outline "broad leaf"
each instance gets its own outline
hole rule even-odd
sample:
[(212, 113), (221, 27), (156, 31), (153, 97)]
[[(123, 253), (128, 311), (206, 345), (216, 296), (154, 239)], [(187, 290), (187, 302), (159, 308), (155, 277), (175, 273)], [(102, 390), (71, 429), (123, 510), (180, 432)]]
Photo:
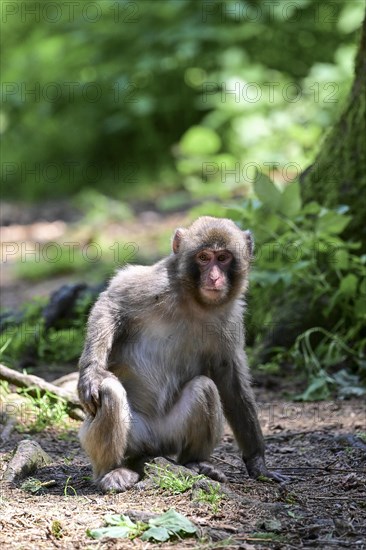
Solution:
[(281, 193), (269, 177), (262, 173), (257, 173), (257, 175), (254, 184), (254, 190), (257, 196), (266, 207), (272, 211), (276, 211), (281, 201)]
[(168, 531), (165, 527), (152, 527), (145, 531), (141, 537), (141, 539), (146, 541), (150, 540), (154, 540), (158, 542), (163, 542), (169, 540), (170, 536), (169, 532)]
[(300, 191), (300, 187), (297, 181), (288, 185), (284, 190), (281, 196), (279, 207), (279, 211), (283, 214), (288, 217), (292, 217), (299, 213), (302, 205)]
[(105, 516), (105, 521), (108, 526), (106, 527), (94, 529), (89, 529), (87, 532), (88, 535), (95, 539), (99, 539), (104, 537), (119, 538), (123, 538), (139, 536), (141, 533), (141, 528), (132, 521), (131, 521), (129, 517), (125, 515), (114, 514), (110, 514)]
[(296, 400), (303, 401), (311, 401), (322, 400), (328, 398), (330, 394), (329, 384), (334, 384), (334, 382), (328, 375), (320, 374), (311, 378), (309, 385), (305, 391), (300, 395), (296, 396)]
[(154, 538), (159, 541), (168, 539), (155, 538), (155, 533), (159, 537), (165, 536), (163, 529), (168, 533), (168, 538), (174, 536), (179, 536), (196, 533), (197, 527), (185, 517), (177, 512), (173, 509), (171, 509), (159, 517), (149, 520), (149, 524), (151, 528), (144, 533), (141, 538), (143, 540), (149, 540), (150, 538)]
[(350, 222), (352, 216), (345, 216), (347, 215), (337, 213), (333, 211), (329, 211), (322, 215), (318, 217), (316, 228), (318, 232), (323, 232), (331, 234), (340, 234)]
[(126, 538), (130, 536), (131, 532), (131, 528), (126, 526), (125, 527), (113, 526), (107, 527), (94, 529), (90, 529), (86, 532), (89, 536), (95, 539), (99, 539), (104, 537), (119, 538)]
[(355, 296), (356, 294), (357, 289), (358, 279), (355, 274), (349, 273), (346, 277), (342, 279), (339, 290), (342, 294), (349, 296)]

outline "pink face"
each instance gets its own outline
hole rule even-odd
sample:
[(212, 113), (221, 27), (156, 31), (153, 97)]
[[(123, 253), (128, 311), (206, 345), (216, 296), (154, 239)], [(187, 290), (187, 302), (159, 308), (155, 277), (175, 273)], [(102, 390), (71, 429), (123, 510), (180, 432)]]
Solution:
[(199, 267), (201, 275), (200, 286), (201, 295), (207, 300), (214, 301), (218, 300), (226, 294), (228, 288), (227, 279), (227, 273), (232, 263), (233, 257), (229, 251), (225, 250), (214, 251), (209, 249), (204, 249), (197, 254), (195, 258), (196, 262)]

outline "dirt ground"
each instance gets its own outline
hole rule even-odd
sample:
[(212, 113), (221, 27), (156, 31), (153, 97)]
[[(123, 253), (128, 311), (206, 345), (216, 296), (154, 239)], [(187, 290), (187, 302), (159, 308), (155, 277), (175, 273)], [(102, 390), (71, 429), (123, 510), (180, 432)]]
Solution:
[[(96, 542), (87, 535), (87, 529), (102, 527), (106, 513), (135, 514), (161, 513), (172, 508), (185, 515), (198, 526), (198, 536), (162, 544), (162, 548), (261, 548), (284, 549), (310, 548), (333, 549), (337, 548), (366, 549), (366, 406), (363, 400), (338, 401), (300, 404), (278, 399), (279, 393), (270, 393), (257, 385), (260, 419), (266, 439), (268, 466), (290, 477), (284, 485), (250, 480), (239, 456), (232, 433), (227, 429), (221, 444), (214, 452), (213, 461), (227, 476), (227, 483), (223, 484), (223, 497), (215, 510), (207, 503), (198, 503), (191, 490), (175, 495), (161, 489), (153, 484), (144, 482), (125, 493), (105, 495), (99, 493), (90, 480), (91, 470), (88, 460), (80, 448), (77, 437), (79, 422), (70, 420), (66, 429), (47, 429), (40, 433), (20, 433), (15, 429), (0, 444), (0, 479), (20, 440), (27, 438), (37, 441), (53, 460), (52, 464), (38, 469), (32, 476), (43, 482), (54, 482), (35, 495), (20, 488), (23, 480), (11, 485), (1, 482), (0, 497), (0, 548), (32, 550), (58, 548), (66, 550), (92, 548), (114, 549), (135, 548), (153, 548), (161, 545), (134, 540), (112, 539)], [(25, 210), (29, 218), (23, 220), (24, 212), (9, 210), (5, 225), (8, 232), (5, 240), (14, 243), (17, 250), (21, 250), (19, 243), (46, 242), (50, 240), (68, 240), (70, 231), (69, 220), (63, 220), (59, 211), (40, 226), (34, 223), (41, 215)], [(3, 288), (6, 307), (15, 308), (32, 295), (51, 292), (66, 281), (55, 278), (37, 283), (20, 281), (13, 277), (15, 256), (3, 268)], [(149, 249), (150, 241), (144, 244), (147, 232), (152, 244), (157, 243), (162, 221), (156, 214), (144, 212), (142, 221), (123, 229), (123, 242), (135, 241), (141, 243), (141, 249)], [(183, 215), (176, 214), (163, 220), (168, 234), (183, 222)], [(102, 232), (111, 231), (112, 238), (120, 239), (119, 227), (102, 227)], [(5, 416), (0, 414), (0, 435), (4, 429)], [(0, 412), (6, 410), (7, 404), (0, 401)]]
[[(33, 476), (43, 482), (52, 480), (56, 482), (36, 495), (20, 489), (20, 482), (15, 485), (2, 484), (0, 499), (0, 547), (5, 549), (88, 548), (152, 548), (158, 545), (135, 540), (111, 539), (97, 542), (87, 536), (86, 529), (104, 526), (104, 516), (108, 513), (127, 514), (131, 511), (140, 512), (142, 517), (147, 513), (161, 513), (172, 508), (185, 515), (199, 527), (198, 537), (161, 544), (163, 548), (330, 548), (366, 549), (366, 484), (365, 443), (354, 435), (365, 431), (365, 404), (359, 400), (300, 404), (273, 400), (273, 396), (261, 392), (259, 398), (260, 418), (266, 437), (268, 466), (290, 477), (290, 481), (282, 486), (275, 483), (254, 481), (248, 478), (245, 468), (238, 454), (232, 434), (227, 428), (221, 444), (214, 452), (213, 461), (226, 475), (228, 480), (223, 486), (225, 493), (216, 511), (209, 504), (192, 501), (192, 490), (176, 496), (149, 483), (140, 485), (122, 494), (101, 495), (90, 482), (91, 470), (86, 457), (79, 447), (77, 436), (78, 422), (70, 420), (69, 428), (59, 432), (50, 429), (38, 434), (13, 433), (2, 446), (0, 457), (0, 467), (3, 472), (18, 442), (26, 437), (33, 437), (53, 459), (53, 464), (39, 469)], [(60, 522), (57, 538), (54, 533), (55, 522)]]

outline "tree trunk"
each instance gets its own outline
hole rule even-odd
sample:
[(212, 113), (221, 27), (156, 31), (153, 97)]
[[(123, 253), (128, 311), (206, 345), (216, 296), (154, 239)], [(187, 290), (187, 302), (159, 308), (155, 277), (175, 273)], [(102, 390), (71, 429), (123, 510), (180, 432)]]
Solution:
[(366, 242), (366, 226), (365, 222), (363, 198), (366, 194), (366, 13), (361, 32), (361, 40), (355, 62), (355, 78), (343, 114), (326, 137), (315, 161), (304, 173), (302, 179), (302, 195), (305, 202), (314, 200), (327, 207), (332, 207), (342, 204), (349, 206), (352, 219), (346, 231), (346, 235), (358, 241)]

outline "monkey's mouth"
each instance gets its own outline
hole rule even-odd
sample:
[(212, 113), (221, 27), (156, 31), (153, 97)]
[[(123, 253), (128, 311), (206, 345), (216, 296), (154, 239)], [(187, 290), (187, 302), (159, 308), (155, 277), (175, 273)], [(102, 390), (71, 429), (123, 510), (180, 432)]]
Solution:
[(224, 288), (205, 287), (202, 288), (203, 291), (207, 291), (212, 292), (219, 293), (224, 291)]
[(213, 301), (220, 299), (224, 294), (224, 289), (214, 288), (208, 288), (206, 287), (201, 289), (202, 296), (206, 298), (206, 299), (215, 300)]

